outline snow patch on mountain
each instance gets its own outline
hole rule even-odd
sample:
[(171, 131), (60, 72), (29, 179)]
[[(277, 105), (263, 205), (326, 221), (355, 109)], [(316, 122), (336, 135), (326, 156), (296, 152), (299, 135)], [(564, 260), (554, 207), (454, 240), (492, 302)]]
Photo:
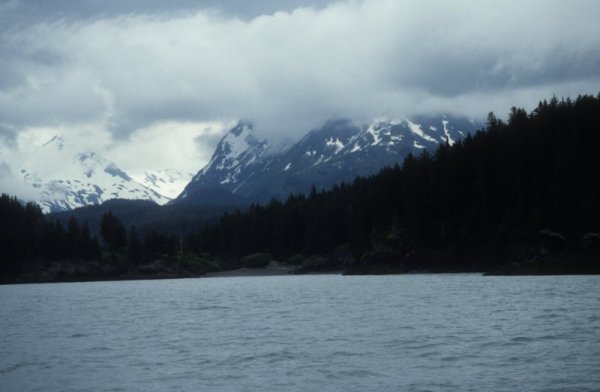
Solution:
[(448, 127), (448, 123), (450, 123), (446, 120), (443, 120), (442, 122), (445, 136), (446, 136), (447, 143), (451, 146), (455, 144), (456, 141), (451, 137)]
[(372, 175), (383, 167), (401, 163), (408, 154), (419, 154), (426, 150), (434, 150), (442, 143), (453, 143), (467, 133), (474, 131), (474, 124), (466, 122), (464, 118), (437, 116), (422, 116), (410, 120), (402, 119), (377, 118), (370, 123), (361, 125), (351, 121), (342, 119), (328, 121), (320, 128), (311, 130), (295, 144), (288, 148), (267, 154), (268, 145), (254, 136), (251, 125), (240, 123), (221, 139), (209, 163), (199, 171), (174, 203), (184, 200), (193, 203), (225, 203), (224, 198), (229, 202), (264, 202), (273, 197), (283, 198), (292, 193), (306, 193), (313, 184), (322, 190), (342, 181), (351, 181), (357, 176)]
[(225, 173), (230, 172), (224, 177), (219, 181), (222, 183), (236, 182), (236, 173), (240, 172), (240, 166), (247, 166), (252, 164), (267, 151), (267, 142), (258, 140), (254, 134), (250, 124), (240, 123), (224, 136), (218, 144), (216, 150), (208, 164), (201, 170), (197, 174), (193, 180), (199, 180), (210, 171), (214, 170)]
[(186, 199), (200, 189), (221, 189), (225, 187), (231, 187), (231, 194), (248, 178), (241, 179), (240, 176), (245, 175), (256, 166), (263, 162), (269, 147), (266, 141), (258, 139), (254, 134), (251, 124), (240, 122), (225, 135), (219, 142), (209, 162), (194, 176), (176, 200), (182, 200)]
[(361, 150), (361, 147), (359, 143), (357, 142), (355, 143), (354, 144), (352, 148), (349, 152), (352, 153), (356, 152)]
[(93, 204), (99, 204), (112, 198), (151, 200), (159, 204), (167, 203), (169, 199), (134, 180), (114, 163), (107, 160), (92, 151), (78, 152), (73, 150), (61, 135), (56, 135), (42, 145), (33, 149), (31, 153), (24, 161), (19, 171), (24, 183), (36, 190), (38, 195), (35, 200), (45, 213), (67, 210)]
[(415, 140), (413, 143), (413, 146), (418, 149), (425, 149), (425, 146), (421, 145), (419, 142)]
[(338, 139), (340, 138), (335, 138), (335, 141), (333, 137), (332, 138), (328, 138), (326, 141), (326, 146), (334, 149), (334, 154), (338, 154), (344, 147), (344, 144)]
[(371, 124), (367, 130), (367, 134), (368, 133), (372, 136), (373, 140), (372, 145), (377, 145), (381, 142), (381, 138), (379, 134), (380, 129), (378, 126), (381, 124)]
[(438, 143), (437, 140), (430, 136), (424, 133), (420, 124), (418, 124), (414, 123), (409, 120), (407, 120), (407, 122), (408, 126), (411, 131), (412, 132), (423, 139), (434, 143)]

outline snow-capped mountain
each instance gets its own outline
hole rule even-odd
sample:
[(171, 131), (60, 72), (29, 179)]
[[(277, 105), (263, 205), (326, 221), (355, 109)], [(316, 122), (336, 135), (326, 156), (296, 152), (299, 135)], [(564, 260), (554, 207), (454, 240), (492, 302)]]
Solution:
[(71, 150), (61, 136), (56, 135), (45, 144), (33, 150), (25, 160), (19, 170), (24, 182), (37, 190), (39, 196), (36, 200), (44, 212), (54, 212), (67, 210), (87, 205), (98, 204), (110, 199), (138, 199), (151, 200), (159, 204), (165, 204), (169, 199), (134, 180), (116, 165), (92, 151), (78, 152)]
[(194, 195), (194, 199), (201, 197), (207, 204), (214, 203), (220, 204), (232, 202), (236, 199), (233, 195), (253, 174), (253, 169), (262, 168), (263, 158), (268, 149), (268, 144), (255, 136), (251, 125), (241, 121), (223, 137), (218, 144), (209, 163), (197, 173), (176, 200), (187, 202), (188, 195)]
[(410, 153), (417, 155), (426, 149), (433, 150), (443, 143), (453, 144), (483, 125), (463, 118), (447, 116), (429, 117), (424, 116), (411, 119), (378, 119), (367, 125), (360, 125), (347, 120), (330, 121), (320, 128), (311, 131), (293, 146), (277, 154), (267, 154), (267, 143), (254, 137), (251, 125), (240, 123), (221, 140), (211, 160), (192, 180), (181, 194), (172, 203), (205, 203), (264, 202), (273, 197), (282, 198), (292, 193), (306, 193), (313, 184), (319, 189), (325, 189), (344, 181), (350, 181), (357, 176), (374, 174), (383, 167), (402, 162)]

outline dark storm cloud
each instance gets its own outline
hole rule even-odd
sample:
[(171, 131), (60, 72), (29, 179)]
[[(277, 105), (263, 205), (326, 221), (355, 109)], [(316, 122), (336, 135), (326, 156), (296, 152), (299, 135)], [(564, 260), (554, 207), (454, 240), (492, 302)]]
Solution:
[[(595, 20), (600, 11), (599, 1), (529, 1), (525, 2), (469, 1), (454, 2), (377, 0), (367, 1), (176, 1), (29, 1), (9, 1), (0, 7), (3, 34), (0, 39), (0, 122), (12, 129), (92, 123), (102, 124), (118, 139), (125, 139), (136, 131), (162, 121), (228, 122), (242, 117), (252, 121), (269, 136), (296, 137), (329, 118), (342, 117), (366, 121), (380, 115), (395, 116), (437, 112), (451, 112), (483, 117), (490, 109), (504, 114), (511, 105), (528, 106), (553, 94), (562, 96), (600, 91), (600, 25)], [(205, 143), (214, 143), (214, 134)]]
[(14, 147), (15, 139), (17, 133), (17, 129), (13, 128), (0, 124), (0, 144), (5, 146), (9, 148)]
[[(467, 58), (456, 58), (456, 54), (440, 53), (432, 53), (411, 65), (409, 73), (399, 73), (390, 77), (390, 84), (400, 89), (404, 87), (419, 88), (433, 94), (447, 97), (472, 92), (492, 92), (497, 90), (526, 88), (531, 86), (550, 85), (568, 80), (574, 81), (600, 78), (600, 52), (593, 47), (586, 48), (556, 48), (551, 51), (540, 60), (538, 65), (530, 65), (512, 61), (505, 61), (495, 53), (472, 52), (467, 54)], [(402, 64), (406, 67), (410, 64), (399, 60), (397, 64)]]
[(246, 20), (262, 15), (282, 11), (290, 11), (299, 7), (309, 7), (322, 8), (333, 0), (189, 0), (88, 0), (76, 2), (72, 0), (7, 0), (4, 7), (0, 7), (0, 20), (5, 21), (2, 25), (6, 28), (13, 26), (25, 26), (53, 19), (86, 19), (113, 18), (121, 15), (144, 14), (169, 15), (173, 16), (177, 14), (205, 10), (219, 13), (226, 17), (235, 17)]

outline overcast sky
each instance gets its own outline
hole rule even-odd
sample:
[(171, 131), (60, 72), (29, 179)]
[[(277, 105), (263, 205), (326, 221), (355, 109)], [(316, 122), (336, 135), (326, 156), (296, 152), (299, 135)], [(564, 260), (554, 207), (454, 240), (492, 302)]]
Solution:
[(207, 162), (218, 139), (238, 118), (253, 121), (260, 136), (279, 141), (296, 139), (328, 119), (343, 117), (363, 122), (379, 116), (398, 117), (424, 113), (453, 113), (482, 118), (491, 110), (502, 116), (514, 105), (532, 110), (541, 98), (597, 94), (600, 90), (600, 0), (459, 1), (389, 0), (357, 1), (281, 0), (168, 0), (84, 0), (0, 0), (0, 187), (11, 188), (9, 178), (22, 154), (58, 133), (81, 149), (95, 148), (135, 177), (149, 169), (174, 168), (195, 173)]

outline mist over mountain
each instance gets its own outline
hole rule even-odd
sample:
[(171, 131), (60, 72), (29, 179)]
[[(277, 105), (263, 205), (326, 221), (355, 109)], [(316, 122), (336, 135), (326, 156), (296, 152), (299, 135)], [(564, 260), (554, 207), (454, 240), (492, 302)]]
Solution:
[[(58, 134), (42, 145), (32, 150), (18, 170), (18, 174), (25, 185), (31, 187), (32, 193), (36, 195), (36, 201), (45, 213), (69, 210), (88, 205), (96, 205), (108, 200), (115, 199), (147, 200), (157, 204), (164, 204), (171, 200), (156, 191), (136, 181), (118, 166), (92, 150), (78, 151), (69, 145), (69, 141)], [(154, 181), (160, 183), (159, 177), (154, 176)]]
[(268, 141), (257, 139), (251, 123), (240, 122), (221, 139), (209, 163), (198, 172), (180, 195), (173, 200), (173, 204), (220, 204), (265, 202), (274, 197), (281, 199), (296, 193), (308, 193), (313, 186), (317, 189), (327, 189), (338, 183), (351, 181), (356, 177), (374, 174), (384, 167), (399, 164), (410, 154), (417, 155), (426, 150), (432, 150), (443, 144), (451, 145), (479, 128), (484, 124), (466, 118), (451, 116), (421, 116), (411, 120), (381, 118), (364, 125), (343, 119), (329, 121), (322, 126), (309, 132), (296, 143), (282, 151), (272, 151)]
[(172, 195), (181, 192), (172, 204), (217, 205), (226, 206), (268, 202), (273, 197), (281, 199), (296, 193), (308, 193), (313, 186), (317, 189), (327, 189), (342, 182), (350, 182), (356, 177), (374, 174), (384, 167), (399, 164), (410, 154), (417, 155), (426, 150), (432, 150), (443, 144), (451, 145), (482, 126), (479, 122), (456, 116), (421, 116), (411, 120), (380, 118), (364, 125), (345, 119), (331, 120), (309, 132), (295, 144), (282, 148), (258, 137), (252, 123), (240, 121), (224, 135), (217, 145), (209, 162), (194, 176), (178, 168), (147, 170), (134, 178), (123, 169), (103, 156), (102, 149), (85, 148), (81, 150), (65, 136), (55, 135), (41, 145), (31, 149), (21, 162), (15, 163), (12, 170), (17, 173), (22, 186), (28, 193), (24, 200), (37, 202), (45, 213), (66, 211), (115, 199), (132, 200), (145, 200), (162, 206), (172, 200), (164, 194)]

